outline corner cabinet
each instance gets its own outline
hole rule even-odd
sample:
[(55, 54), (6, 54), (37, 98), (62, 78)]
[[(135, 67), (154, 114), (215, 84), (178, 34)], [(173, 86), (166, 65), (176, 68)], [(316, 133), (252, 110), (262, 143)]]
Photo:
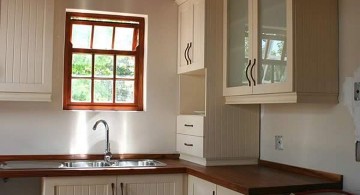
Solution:
[(223, 92), (227, 104), (287, 103), (338, 103), (338, 28), (338, 0), (224, 0), (224, 60), (223, 65), (224, 69)]
[(222, 66), (223, 58), (223, 17), (223, 2), (218, 0), (177, 0), (179, 7), (179, 64), (178, 68), (179, 80), (179, 112), (177, 118), (177, 150), (180, 154), (181, 159), (208, 166), (215, 165), (256, 164), (259, 157), (259, 105), (248, 105), (236, 106), (224, 104), (223, 89), (223, 70)]
[(190, 175), (188, 177), (188, 195), (244, 195), (242, 194), (229, 189), (204, 180)]
[(53, 51), (53, 36), (54, 14), (54, 0), (1, 0), (0, 11), (0, 101), (51, 101)]

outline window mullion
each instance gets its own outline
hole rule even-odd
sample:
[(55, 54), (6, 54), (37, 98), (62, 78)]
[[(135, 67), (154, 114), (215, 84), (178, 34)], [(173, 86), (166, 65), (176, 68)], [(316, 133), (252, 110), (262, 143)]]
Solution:
[(113, 64), (114, 62), (113, 66), (114, 64), (113, 68), (114, 66), (113, 71), (113, 103), (116, 103), (116, 99), (115, 101), (116, 95), (116, 71), (117, 57), (118, 56), (114, 55), (114, 59)]
[(92, 68), (91, 83), (91, 103), (94, 103), (94, 88), (95, 78), (94, 74), (95, 76), (94, 70), (95, 72), (95, 54), (92, 54)]

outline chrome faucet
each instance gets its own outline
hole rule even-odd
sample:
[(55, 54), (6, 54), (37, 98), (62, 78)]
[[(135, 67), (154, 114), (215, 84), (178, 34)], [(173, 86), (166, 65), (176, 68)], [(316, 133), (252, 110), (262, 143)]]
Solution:
[(104, 120), (99, 120), (94, 124), (93, 129), (93, 130), (97, 130), (96, 129), (99, 123), (103, 123), (105, 127), (106, 131), (106, 143), (105, 150), (104, 155), (105, 153), (104, 159), (107, 164), (109, 164), (111, 160), (112, 154), (110, 151), (109, 133), (109, 127), (106, 121)]

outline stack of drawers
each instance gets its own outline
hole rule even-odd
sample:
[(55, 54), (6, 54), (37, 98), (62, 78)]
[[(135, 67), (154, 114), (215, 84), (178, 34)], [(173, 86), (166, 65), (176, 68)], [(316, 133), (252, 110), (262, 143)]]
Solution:
[(177, 118), (177, 151), (181, 154), (189, 155), (192, 156), (202, 158), (204, 157), (204, 116), (200, 115), (179, 115)]

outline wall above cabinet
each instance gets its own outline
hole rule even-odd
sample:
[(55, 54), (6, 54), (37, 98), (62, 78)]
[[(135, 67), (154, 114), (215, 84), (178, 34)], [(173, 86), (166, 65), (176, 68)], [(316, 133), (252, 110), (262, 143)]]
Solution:
[(53, 50), (53, 34), (54, 12), (54, 0), (2, 0), (0, 8), (0, 101), (51, 101)]
[(224, 81), (223, 93), (227, 104), (252, 104), (275, 103), (338, 103), (338, 95), (338, 0), (231, 0), (224, 0)]

